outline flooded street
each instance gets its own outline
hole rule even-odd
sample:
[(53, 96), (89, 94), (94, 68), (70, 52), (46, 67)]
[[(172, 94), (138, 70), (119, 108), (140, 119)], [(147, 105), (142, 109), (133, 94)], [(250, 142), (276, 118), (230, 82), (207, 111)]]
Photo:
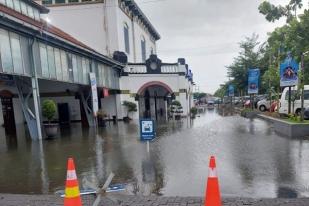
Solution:
[(96, 136), (95, 131), (81, 128), (80, 124), (72, 124), (71, 129), (61, 129), (62, 137), (52, 140), (45, 140), (40, 144), (25, 136), (22, 128), (18, 128), (18, 138), (6, 137), (2, 128), (0, 132), (0, 193), (48, 194), (64, 188), (67, 157), (74, 157), (81, 188), (88, 188), (94, 183), (102, 184), (111, 171), (115, 172), (113, 183), (126, 183), (126, 194), (141, 194), (146, 195), (153, 194), (171, 196), (203, 196), (208, 172), (209, 155), (216, 155), (218, 172), (222, 196), (261, 197), (309, 197), (309, 141), (301, 139), (290, 139), (276, 135), (269, 123), (257, 119), (251, 120), (236, 116), (222, 117), (214, 111), (209, 111), (192, 121), (185, 119), (180, 122), (158, 125), (158, 138), (150, 144), (150, 153), (147, 153), (146, 144), (139, 141), (139, 128), (137, 122), (125, 124), (121, 122), (117, 125), (108, 124), (106, 128), (100, 128)]

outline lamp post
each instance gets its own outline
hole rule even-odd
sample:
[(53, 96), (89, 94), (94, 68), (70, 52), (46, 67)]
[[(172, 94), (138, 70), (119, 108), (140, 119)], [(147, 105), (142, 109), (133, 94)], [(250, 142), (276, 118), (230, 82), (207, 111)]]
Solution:
[(301, 84), (301, 116), (300, 120), (303, 121), (304, 121), (304, 75), (305, 71), (304, 64), (304, 57), (308, 55), (309, 53), (309, 51), (305, 51), (307, 52), (303, 52), (301, 55), (301, 67), (302, 71)]

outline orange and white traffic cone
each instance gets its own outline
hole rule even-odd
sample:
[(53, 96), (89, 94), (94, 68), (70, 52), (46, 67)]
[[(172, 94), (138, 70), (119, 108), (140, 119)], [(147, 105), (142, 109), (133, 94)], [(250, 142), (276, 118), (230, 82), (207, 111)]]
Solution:
[(66, 184), (64, 202), (64, 206), (82, 206), (82, 202), (81, 200), (79, 187), (74, 163), (73, 158), (69, 158), (68, 160), (67, 169), (67, 173)]
[(207, 183), (205, 198), (205, 206), (222, 206), (220, 193), (219, 187), (219, 183), (216, 170), (216, 166), (215, 157), (213, 156), (210, 157), (209, 167), (209, 171)]

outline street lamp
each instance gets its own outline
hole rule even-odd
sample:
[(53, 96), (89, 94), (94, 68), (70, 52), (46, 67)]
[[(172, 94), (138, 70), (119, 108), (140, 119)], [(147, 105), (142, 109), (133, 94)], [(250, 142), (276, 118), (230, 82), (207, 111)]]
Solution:
[(309, 53), (309, 51), (305, 51), (307, 52), (303, 52), (301, 55), (301, 66), (302, 72), (301, 85), (302, 89), (301, 94), (302, 92), (301, 97), (301, 121), (305, 120), (304, 119), (304, 76), (305, 70), (304, 65), (304, 61), (305, 55), (306, 57)]

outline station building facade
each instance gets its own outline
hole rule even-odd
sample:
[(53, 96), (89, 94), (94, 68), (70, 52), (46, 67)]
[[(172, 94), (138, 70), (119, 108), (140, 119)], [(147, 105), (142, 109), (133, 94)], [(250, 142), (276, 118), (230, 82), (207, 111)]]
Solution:
[[(0, 2), (0, 91), (0, 125), (4, 125), (7, 132), (13, 132), (16, 124), (26, 124), (33, 139), (42, 139), (41, 122), (45, 120), (41, 116), (41, 111), (40, 107), (42, 100), (47, 98), (55, 100), (58, 105), (57, 119), (60, 121), (82, 121), (85, 125), (89, 125), (93, 124), (89, 102), (90, 90), (89, 73), (92, 72), (96, 74), (99, 98), (104, 99), (103, 91), (106, 87), (109, 91), (109, 96), (116, 96), (120, 91), (119, 78), (123, 65), (120, 63), (97, 52), (88, 46), (82, 43), (68, 34), (41, 19), (40, 15), (48, 13), (48, 9), (30, 0), (8, 0)], [(115, 103), (112, 105), (120, 105)]]
[[(193, 76), (184, 59), (180, 59), (174, 63), (164, 63), (156, 56), (156, 41), (161, 37), (134, 1), (117, 0), (95, 1), (52, 0), (43, 2), (48, 8), (32, 0), (0, 0), (0, 109), (0, 125), (4, 125), (7, 132), (15, 131), (15, 125), (26, 125), (33, 139), (41, 139), (44, 134), (42, 134), (41, 125), (44, 120), (41, 114), (41, 104), (44, 99), (53, 99), (57, 104), (56, 120), (61, 123), (67, 123), (77, 121), (86, 126), (94, 125), (94, 119), (91, 109), (91, 88), (89, 80), (89, 73), (94, 73), (96, 77), (99, 102), (99, 108), (104, 110), (110, 118), (122, 119), (127, 113), (126, 108), (121, 105), (125, 101), (135, 102), (138, 106), (138, 111), (133, 114), (132, 119), (145, 118), (150, 118), (158, 120), (168, 120), (168, 110), (172, 100), (179, 100), (183, 108), (183, 115), (188, 115), (192, 106)], [(52, 12), (51, 19), (59, 28), (41, 18), (49, 13), (49, 8)], [(83, 22), (80, 18), (85, 18)]]

